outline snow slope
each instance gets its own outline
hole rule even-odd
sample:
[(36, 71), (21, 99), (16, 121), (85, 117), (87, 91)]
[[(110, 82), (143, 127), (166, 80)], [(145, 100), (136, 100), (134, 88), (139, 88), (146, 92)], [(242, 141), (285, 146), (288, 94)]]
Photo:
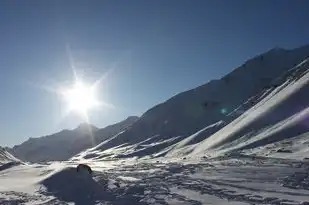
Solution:
[(127, 119), (121, 122), (108, 126), (104, 128), (100, 129), (92, 125), (86, 124), (82, 124), (73, 130), (64, 130), (60, 132), (50, 135), (38, 138), (31, 138), (23, 143), (19, 145), (14, 146), (10, 151), (13, 155), (19, 158), (24, 161), (35, 162), (41, 162), (62, 160), (66, 160), (82, 151), (86, 149), (94, 146), (106, 139), (128, 128), (137, 121), (138, 117), (128, 117)]
[(19, 160), (9, 153), (4, 148), (0, 147), (0, 166), (7, 163), (14, 162), (18, 162), (21, 160)]
[(18, 159), (13, 156), (9, 153), (7, 152), (5, 148), (0, 147), (0, 172), (2, 171), (21, 164), (23, 163)]
[(241, 150), (254, 148), (266, 145), (275, 142), (294, 137), (309, 131), (309, 126), (308, 122), (309, 118), (309, 100), (308, 96), (309, 88), (309, 61), (307, 58), (297, 66), (293, 68), (282, 76), (280, 79), (283, 82), (278, 86), (266, 91), (268, 94), (261, 98), (259, 102), (245, 112), (233, 121), (205, 140), (197, 145), (192, 155), (203, 153), (208, 150), (221, 151)]

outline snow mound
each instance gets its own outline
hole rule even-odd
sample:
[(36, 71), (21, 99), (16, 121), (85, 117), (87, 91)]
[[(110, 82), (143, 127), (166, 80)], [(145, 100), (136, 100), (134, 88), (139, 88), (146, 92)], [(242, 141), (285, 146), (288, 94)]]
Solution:
[(111, 201), (114, 199), (112, 195), (104, 191), (103, 187), (100, 186), (93, 178), (82, 175), (76, 171), (76, 168), (68, 167), (61, 170), (53, 174), (47, 178), (41, 181), (40, 184), (47, 188), (41, 193), (48, 193), (53, 196), (62, 201), (75, 202), (75, 204), (95, 204), (95, 200), (102, 200)]

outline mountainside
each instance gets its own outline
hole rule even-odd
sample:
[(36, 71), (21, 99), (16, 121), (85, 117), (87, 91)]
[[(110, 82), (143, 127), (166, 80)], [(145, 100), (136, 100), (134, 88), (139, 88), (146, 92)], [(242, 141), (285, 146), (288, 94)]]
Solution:
[(114, 135), (122, 131), (133, 124), (139, 117), (130, 117), (123, 121), (107, 127), (100, 129), (92, 125), (86, 124), (82, 124), (73, 130), (64, 130), (60, 132), (50, 135), (38, 138), (31, 138), (23, 143), (19, 145), (14, 146), (10, 151), (13, 155), (19, 158), (24, 161), (35, 162), (51, 161), (62, 160), (66, 160), (75, 155), (83, 150), (93, 146)]
[[(251, 142), (244, 140), (257, 135), (268, 129), (273, 130), (277, 126), (307, 107), (306, 86), (308, 65), (309, 45), (292, 50), (288, 50), (277, 48), (271, 50), (248, 61), (244, 64), (219, 80), (215, 80), (196, 88), (179, 94), (147, 111), (129, 130), (125, 131), (82, 153), (73, 159), (95, 157), (92, 159), (107, 159), (137, 157), (153, 157), (186, 155), (190, 153), (203, 155), (203, 153), (218, 149), (222, 150), (223, 146), (227, 147), (228, 142), (243, 148), (250, 148), (280, 140), (281, 138), (290, 137), (309, 131), (306, 126), (298, 125), (288, 134), (283, 135), (277, 130), (271, 134), (278, 133), (275, 137), (270, 136), (260, 141), (260, 135)], [(245, 144), (238, 145), (241, 140)]]
[[(259, 149), (269, 145), (274, 146), (278, 146), (271, 151), (274, 151), (283, 147), (291, 147), (295, 144), (291, 138), (298, 137), (304, 138), (302, 143), (307, 144), (309, 128), (308, 124), (309, 116), (309, 100), (308, 96), (309, 88), (309, 57), (297, 66), (291, 69), (276, 80), (276, 86), (270, 87), (252, 98), (230, 115), (234, 114), (237, 118), (203, 141), (193, 148), (192, 156), (201, 153), (213, 153), (240, 152), (244, 150)], [(309, 154), (306, 145), (301, 145), (298, 149), (306, 149), (304, 151), (308, 152), (306, 155), (298, 155), (301, 159)], [(241, 110), (242, 107), (241, 115), (238, 118), (235, 114)], [(249, 102), (251, 105), (250, 109), (244, 110)], [(286, 142), (287, 144), (281, 144), (281, 142)], [(295, 152), (290, 151), (290, 154)], [(268, 155), (272, 153), (267, 153)]]
[(1, 170), (1, 165), (6, 164), (12, 162), (17, 162), (21, 161), (19, 160), (9, 153), (4, 148), (0, 147), (0, 168)]
[(136, 116), (131, 116), (126, 119), (118, 123), (111, 125), (108, 126), (102, 129), (99, 129), (95, 134), (95, 140), (96, 144), (98, 144), (111, 137), (126, 129), (130, 128), (139, 118)]

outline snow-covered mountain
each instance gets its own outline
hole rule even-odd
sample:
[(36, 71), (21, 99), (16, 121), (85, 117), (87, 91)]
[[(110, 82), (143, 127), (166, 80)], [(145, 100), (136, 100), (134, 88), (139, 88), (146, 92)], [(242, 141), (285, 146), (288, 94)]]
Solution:
[(66, 160), (80, 152), (86, 149), (94, 146), (106, 139), (124, 130), (132, 125), (139, 117), (130, 117), (125, 120), (116, 124), (108, 126), (104, 128), (100, 129), (92, 125), (86, 124), (84, 123), (80, 125), (75, 129), (71, 130), (63, 130), (60, 132), (50, 135), (38, 138), (31, 138), (19, 145), (14, 146), (10, 151), (13, 155), (24, 161), (35, 162), (51, 161)]
[(99, 129), (95, 134), (95, 140), (96, 144), (98, 144), (111, 137), (119, 133), (120, 132), (130, 128), (139, 118), (140, 117), (135, 116), (131, 116), (126, 119), (118, 123), (111, 125), (108, 126), (102, 129)]
[(11, 162), (19, 162), (20, 160), (15, 157), (8, 152), (7, 151), (5, 148), (0, 147), (0, 166)]
[[(274, 142), (287, 137), (291, 137), (309, 131), (308, 127), (299, 124), (283, 135), (276, 127), (285, 122), (296, 114), (307, 108), (308, 99), (306, 95), (306, 88), (308, 63), (306, 59), (309, 55), (309, 45), (291, 50), (275, 48), (248, 61), (221, 79), (211, 81), (199, 87), (179, 94), (147, 111), (131, 128), (78, 155), (74, 159), (108, 159), (137, 157), (184, 156), (190, 154), (195, 157), (197, 153), (202, 155), (211, 150), (226, 148), (236, 144), (233, 148), (252, 148)], [(250, 138), (253, 142), (245, 141)], [(296, 120), (291, 120), (292, 125)]]
[[(236, 118), (218, 131), (198, 144), (191, 147), (193, 157), (199, 154), (212, 153), (240, 152), (260, 149), (264, 150), (258, 154), (265, 154), (270, 155), (282, 148), (289, 149), (284, 153), (289, 153), (287, 157), (298, 156), (300, 160), (305, 157), (309, 157), (309, 152), (306, 144), (309, 143), (309, 126), (308, 122), (309, 118), (309, 99), (308, 95), (309, 89), (309, 57), (296, 66), (286, 72), (274, 81), (275, 86), (268, 87), (258, 94), (250, 99), (232, 113)], [(273, 147), (272, 151), (266, 152), (264, 148), (268, 146)], [(252, 105), (246, 111), (248, 104)], [(292, 150), (293, 144), (297, 149)], [(303, 140), (295, 140), (300, 138)]]

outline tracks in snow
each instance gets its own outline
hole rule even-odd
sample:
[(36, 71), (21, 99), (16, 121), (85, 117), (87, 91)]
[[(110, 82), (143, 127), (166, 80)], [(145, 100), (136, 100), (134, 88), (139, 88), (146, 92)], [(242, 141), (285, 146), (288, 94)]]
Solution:
[[(137, 204), (141, 205), (152, 204), (184, 204), (188, 205), (211, 204), (273, 204), (277, 205), (290, 204), (300, 204), (309, 199), (309, 173), (309, 164), (294, 160), (286, 160), (270, 158), (263, 158), (243, 156), (234, 157), (230, 156), (210, 161), (205, 161), (198, 164), (187, 164), (171, 163), (167, 164), (159, 163), (141, 163), (134, 165), (123, 166), (106, 170), (98, 168), (94, 173), (93, 182), (85, 184), (96, 184), (95, 192), (92, 196), (80, 196), (89, 192), (81, 193), (77, 197), (88, 200), (87, 197), (92, 204)], [(25, 204), (31, 202), (48, 205), (65, 204), (71, 202), (65, 199), (66, 193), (55, 194), (42, 191), (32, 194), (34, 195), (14, 191), (6, 192), (0, 192), (0, 204)], [(72, 193), (69, 186), (64, 190), (58, 189), (59, 192), (65, 192)], [(99, 197), (100, 193), (104, 193), (109, 198)], [(74, 186), (77, 187), (79, 182), (74, 182)], [(56, 196), (64, 196), (64, 198), (60, 198)], [(80, 204), (78, 200), (74, 203)], [(89, 187), (84, 187), (84, 189), (89, 189)]]

